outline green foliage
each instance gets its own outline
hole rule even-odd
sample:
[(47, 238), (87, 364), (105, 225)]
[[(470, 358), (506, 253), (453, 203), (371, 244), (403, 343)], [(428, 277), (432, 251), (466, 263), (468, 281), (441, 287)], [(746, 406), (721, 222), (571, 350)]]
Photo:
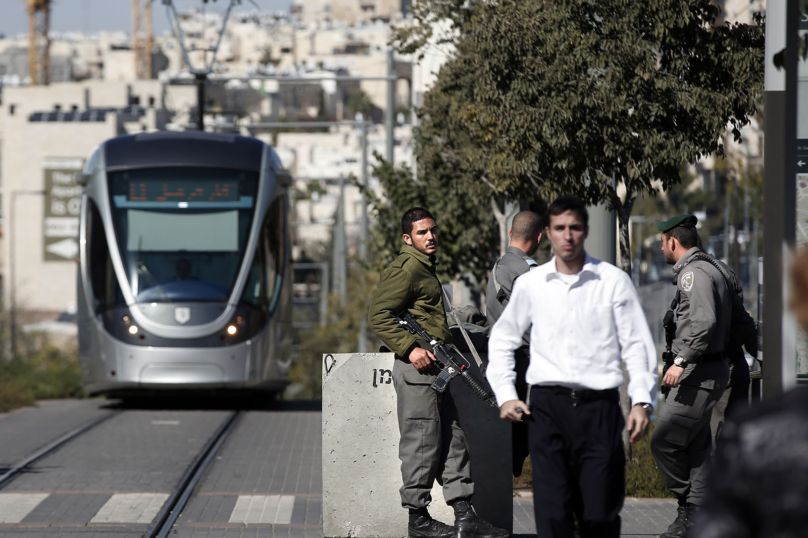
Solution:
[(271, 50), (268, 48), (263, 51), (263, 52), (259, 60), (259, 64), (265, 65), (270, 64), (276, 66), (280, 63), (280, 59), (273, 58)]
[[(362, 320), (367, 316), (368, 309), (379, 280), (379, 273), (356, 264), (349, 270), (348, 281), (348, 297), (345, 305), (342, 305), (339, 295), (334, 294), (329, 298), (328, 323), (299, 335), (300, 346), (292, 364), (290, 375), (291, 382), (302, 386), (300, 392), (295, 394), (295, 398), (320, 400), (322, 396), (322, 365), (323, 355), (327, 353), (356, 353), (359, 332)], [(379, 342), (372, 330), (368, 330), (367, 335), (371, 350), (378, 349)]]
[[(403, 244), (400, 222), (405, 211), (416, 206), (425, 207), (435, 215), (439, 228), (437, 260), (440, 278), (448, 280), (466, 273), (473, 275), (478, 282), (485, 282), (485, 274), (490, 268), (493, 250), (498, 244), (497, 227), (487, 201), (482, 209), (477, 203), (476, 198), (470, 196), (467, 186), (455, 181), (451, 170), (435, 171), (416, 180), (410, 170), (403, 166), (395, 168), (374, 153), (377, 163), (373, 170), (383, 189), (383, 195), (379, 196), (372, 190), (366, 190), (372, 217), (379, 224), (371, 229), (371, 249), (376, 269), (380, 270), (397, 256)], [(362, 190), (356, 179), (351, 180)]]
[(652, 498), (670, 498), (675, 497), (665, 485), (651, 452), (650, 441), (656, 423), (650, 423), (648, 434), (645, 438), (632, 446), (632, 459), (626, 464), (626, 497)]
[(374, 104), (369, 95), (360, 89), (350, 95), (347, 105), (350, 111), (354, 115), (358, 112), (362, 113), (365, 118), (370, 119), (374, 105)]
[[(670, 498), (674, 496), (665, 486), (655, 461), (651, 453), (650, 444), (651, 435), (656, 423), (650, 423), (649, 431), (645, 438), (632, 446), (632, 458), (626, 465), (626, 496), (644, 498)], [(525, 463), (522, 475), (513, 479), (514, 488), (532, 488), (532, 468), (529, 456)]]
[(33, 404), (37, 399), (70, 398), (81, 397), (82, 393), (78, 357), (75, 350), (67, 351), (51, 344), (43, 337), (34, 336), (23, 340), (20, 346), (21, 358), (16, 360), (0, 359), (0, 412), (4, 412), (20, 407)]
[[(605, 202), (617, 213), (621, 226), (621, 252), (628, 253), (628, 219), (637, 195), (670, 188), (680, 181), (679, 167), (709, 153), (723, 153), (722, 137), (728, 124), (735, 138), (754, 112), (763, 87), (763, 27), (759, 25), (715, 25), (719, 8), (707, 0), (629, 2), (625, 0), (570, 0), (555, 2), (540, 0), (507, 0), (469, 4), (459, 20), (453, 19), (455, 53), (441, 69), (435, 84), (425, 97), (418, 143), (419, 172), (427, 176), (451, 174), (464, 192), (475, 198), (482, 208), (492, 192), (513, 199), (541, 196), (548, 199), (561, 194), (576, 194), (589, 204)], [(421, 1), (422, 9), (447, 7), (447, 0)], [(621, 199), (613, 182), (625, 186), (626, 195)], [(424, 41), (411, 38), (407, 47), (424, 46)], [(413, 28), (420, 28), (422, 21), (415, 21)]]

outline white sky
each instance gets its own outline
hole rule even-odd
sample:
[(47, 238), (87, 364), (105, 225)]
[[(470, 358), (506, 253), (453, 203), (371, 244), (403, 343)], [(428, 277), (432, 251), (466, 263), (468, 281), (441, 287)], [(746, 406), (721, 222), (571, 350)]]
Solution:
[[(132, 27), (131, 15), (132, 5), (131, 0), (52, 0), (51, 15), (51, 29), (58, 32), (71, 31), (96, 32), (104, 30), (124, 30), (130, 32)], [(26, 0), (0, 0), (0, 33), (8, 37), (27, 32)], [(203, 4), (202, 0), (173, 0), (178, 9), (205, 6), (208, 11), (223, 12), (230, 0), (216, 0)], [(153, 0), (153, 22), (155, 35), (162, 35), (169, 28), (166, 12), (161, 0)], [(264, 11), (279, 11), (288, 12), (292, 0), (253, 0)], [(248, 0), (242, 0), (242, 4), (233, 9), (240, 11), (254, 11), (256, 7)]]

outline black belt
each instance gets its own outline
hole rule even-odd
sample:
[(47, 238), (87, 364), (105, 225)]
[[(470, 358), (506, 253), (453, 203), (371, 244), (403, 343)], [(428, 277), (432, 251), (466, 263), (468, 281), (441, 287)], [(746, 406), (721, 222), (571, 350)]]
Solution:
[(610, 400), (619, 401), (619, 392), (618, 388), (602, 390), (580, 389), (570, 389), (572, 388), (556, 385), (533, 385), (531, 390), (546, 391), (553, 392), (557, 394), (568, 396), (575, 400), (590, 401), (603, 399)]

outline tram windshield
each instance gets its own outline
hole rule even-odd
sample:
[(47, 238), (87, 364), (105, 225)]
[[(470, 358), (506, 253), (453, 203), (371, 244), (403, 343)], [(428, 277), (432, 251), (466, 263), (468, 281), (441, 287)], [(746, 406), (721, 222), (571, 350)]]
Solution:
[(259, 173), (214, 168), (166, 167), (162, 168), (138, 169), (109, 173), (111, 204), (118, 244), (132, 290), (137, 302), (226, 301), (231, 293), (243, 259), (253, 218)]

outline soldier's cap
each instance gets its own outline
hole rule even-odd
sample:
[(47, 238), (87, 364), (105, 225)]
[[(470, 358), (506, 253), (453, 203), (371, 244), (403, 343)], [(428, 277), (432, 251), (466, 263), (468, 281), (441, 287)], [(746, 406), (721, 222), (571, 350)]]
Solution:
[(684, 214), (682, 215), (678, 215), (658, 224), (658, 230), (663, 233), (666, 233), (676, 227), (684, 227), (695, 228), (697, 224), (698, 220), (696, 216), (691, 214)]

